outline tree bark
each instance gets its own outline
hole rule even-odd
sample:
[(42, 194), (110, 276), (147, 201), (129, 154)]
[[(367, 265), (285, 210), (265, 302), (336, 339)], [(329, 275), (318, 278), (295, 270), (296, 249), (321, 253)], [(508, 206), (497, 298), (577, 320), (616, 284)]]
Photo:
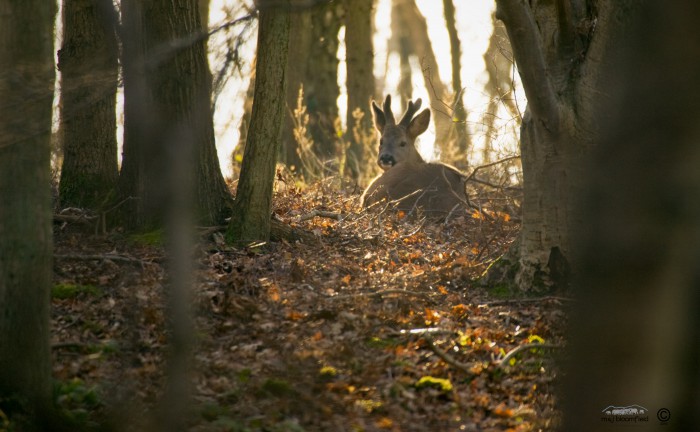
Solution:
[(16, 395), (37, 411), (30, 417), (38, 430), (48, 429), (50, 425), (41, 423), (51, 406), (51, 376), (49, 342), (49, 310), (52, 279), (52, 243), (50, 173), (50, 143), (54, 86), (53, 36), (55, 3), (41, 0), (11, 0), (0, 3), (0, 64), (5, 65), (0, 72), (0, 180), (0, 290), (0, 393), (3, 400), (13, 400)]
[(101, 207), (115, 187), (118, 176), (116, 126), (117, 61), (118, 49), (114, 28), (102, 17), (96, 3), (89, 0), (63, 0), (63, 44), (58, 54), (58, 66), (61, 72), (61, 117), (60, 130), (63, 147), (63, 159), (59, 193), (61, 207), (71, 206), (93, 208)]
[(401, 99), (401, 110), (404, 111), (407, 107), (409, 102), (413, 97), (413, 93), (412, 70), (410, 62), (410, 57), (412, 53), (410, 35), (410, 29), (403, 20), (402, 7), (399, 0), (393, 0), (391, 10), (391, 37), (389, 45), (389, 51), (398, 53), (400, 64), (400, 78), (397, 90)]
[[(676, 0), (669, 2), (615, 2), (606, 24), (625, 29), (607, 42), (615, 48), (607, 53), (608, 64), (594, 79), (602, 84), (599, 99), (590, 112), (603, 131), (586, 168), (586, 183), (578, 208), (586, 223), (576, 227), (575, 243), (578, 254), (577, 309), (572, 321), (571, 364), (563, 394), (567, 410), (562, 430), (577, 432), (601, 429), (601, 410), (610, 405), (636, 404), (648, 409), (648, 427), (674, 431), (697, 430), (697, 414), (700, 410), (697, 390), (700, 383), (700, 289), (700, 206), (697, 198), (700, 193), (700, 153), (697, 120), (700, 115), (700, 90), (696, 84), (700, 71), (700, 36), (697, 31), (700, 4), (689, 0)], [(666, 426), (659, 422), (670, 412)]]
[(501, 21), (497, 19), (494, 12), (492, 16), (493, 30), (484, 58), (488, 80), (484, 89), (490, 99), (487, 109), (482, 121), (485, 127), (485, 140), (482, 154), (484, 163), (490, 162), (493, 151), (492, 144), (497, 135), (495, 121), (498, 116), (499, 107), (503, 105), (513, 120), (514, 118), (519, 127), (522, 119), (514, 98), (514, 85), (512, 72), (514, 64), (512, 56), (512, 50), (505, 27)]
[(286, 92), (286, 71), (290, 26), (289, 1), (278, 4), (261, 7), (259, 20), (255, 90), (251, 119), (231, 221), (227, 230), (227, 241), (234, 242), (265, 241), (270, 238), (271, 205), (276, 163), (280, 145), (281, 128), (285, 108), (284, 103)]
[(428, 93), (433, 114), (433, 120), (436, 128), (435, 147), (442, 155), (451, 155), (449, 140), (452, 123), (452, 115), (449, 111), (449, 104), (447, 100), (448, 91), (440, 76), (438, 63), (428, 34), (427, 23), (417, 6), (414, 0), (396, 0), (395, 7), (399, 9), (397, 13), (400, 17), (409, 37), (414, 54), (418, 57), (423, 69), (423, 75)]
[(518, 0), (498, 0), (497, 16), (504, 21), (528, 101), (521, 128), (521, 155), (524, 183), (523, 222), (518, 251), (513, 252), (517, 262), (502, 262), (516, 267), (514, 283), (521, 290), (543, 291), (555, 287), (565, 287), (570, 270), (571, 253), (570, 232), (581, 216), (573, 210), (575, 199), (581, 188), (583, 158), (590, 150), (598, 128), (590, 113), (601, 83), (597, 79), (611, 35), (618, 23), (610, 23), (609, 16), (613, 9), (609, 0), (586, 3), (586, 15), (562, 13), (563, 2), (540, 2), (524, 3)]
[(360, 110), (363, 114), (360, 124), (361, 129), (368, 130), (372, 128), (372, 118), (370, 110), (370, 101), (374, 95), (375, 85), (373, 70), (373, 44), (372, 40), (373, 30), (372, 23), (374, 0), (345, 0), (345, 32), (347, 79), (347, 127), (350, 144), (348, 159), (349, 171), (355, 180), (359, 179), (367, 162), (363, 143), (356, 140), (352, 130), (356, 126), (355, 111)]
[(311, 22), (311, 35), (309, 56), (305, 62), (306, 68), (304, 79), (305, 102), (310, 118), (309, 130), (315, 146), (314, 150), (319, 157), (324, 160), (337, 157), (336, 143), (338, 139), (336, 131), (336, 121), (339, 117), (339, 113), (337, 100), (340, 94), (337, 78), (339, 65), (338, 53), (339, 43), (339, 30), (343, 23), (343, 6), (341, 2), (323, 2), (312, 7)]
[(294, 42), (290, 44), (287, 71), (288, 82), (281, 158), (286, 164), (295, 166), (302, 175), (312, 174), (305, 171), (299, 155), (299, 145), (294, 135), (294, 125), (293, 112), (296, 108), (300, 87), (303, 86), (304, 97), (303, 101), (308, 117), (307, 129), (313, 145), (311, 157), (318, 156), (322, 161), (337, 157), (336, 142), (336, 121), (338, 117), (338, 99), (340, 90), (337, 81), (339, 61), (337, 56), (339, 44), (339, 30), (342, 24), (343, 7), (340, 3), (324, 1), (309, 7), (292, 10), (290, 38)]
[(453, 0), (443, 0), (443, 10), (447, 29), (450, 41), (452, 81), (452, 87), (454, 96), (453, 107), (454, 116), (452, 120), (456, 133), (456, 138), (457, 144), (455, 149), (457, 153), (456, 161), (459, 168), (463, 169), (467, 169), (467, 156), (468, 152), (471, 147), (471, 140), (467, 126), (467, 112), (464, 103), (464, 94), (461, 79), (461, 42), (457, 31), (456, 24), (455, 10)]
[(196, 0), (179, 0), (175, 2), (160, 0), (145, 4), (134, 0), (126, 0), (122, 6), (127, 39), (124, 43), (125, 107), (125, 133), (124, 156), (120, 178), (120, 195), (122, 199), (135, 198), (122, 207), (127, 224), (133, 228), (150, 229), (163, 225), (167, 198), (163, 192), (170, 189), (163, 183), (170, 180), (163, 175), (172, 159), (183, 156), (191, 161), (191, 170), (194, 189), (196, 219), (203, 224), (212, 224), (223, 219), (230, 205), (230, 196), (220, 170), (215, 146), (210, 97), (211, 84), (206, 65), (205, 42), (198, 37), (201, 26)]

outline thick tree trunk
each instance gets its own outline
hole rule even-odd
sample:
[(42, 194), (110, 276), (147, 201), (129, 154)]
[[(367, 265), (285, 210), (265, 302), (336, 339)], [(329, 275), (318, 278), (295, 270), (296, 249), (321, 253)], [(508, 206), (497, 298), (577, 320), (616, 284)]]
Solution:
[(255, 93), (250, 124), (232, 216), (227, 232), (227, 240), (234, 242), (263, 241), (270, 239), (271, 206), (276, 163), (280, 146), (281, 126), (284, 118), (286, 87), (286, 70), (289, 40), (290, 18), (288, 1), (273, 5), (261, 7), (258, 33)]
[[(342, 23), (343, 8), (341, 3), (323, 1), (308, 8), (292, 10), (290, 37), (291, 43), (289, 49), (287, 72), (288, 82), (281, 158), (284, 163), (295, 166), (303, 175), (312, 174), (305, 171), (306, 164), (302, 163), (301, 158), (307, 157), (318, 158), (323, 161), (336, 157), (336, 121), (338, 117), (338, 109), (337, 100), (340, 92), (337, 79), (339, 61), (337, 55), (339, 43), (338, 33)], [(305, 95), (302, 101), (308, 115), (307, 131), (313, 146), (305, 151), (313, 151), (312, 155), (299, 155), (300, 146), (294, 135), (295, 122), (292, 113), (297, 107), (299, 92), (301, 86)]]
[(49, 309), (52, 280), (52, 244), (50, 174), (50, 143), (54, 87), (53, 36), (55, 3), (43, 0), (11, 0), (0, 3), (0, 91), (2, 98), (0, 105), (0, 249), (0, 342), (0, 398), (8, 402), (18, 396), (39, 412), (29, 417), (37, 422), (36, 430), (47, 430), (49, 425), (38, 425), (51, 403), (51, 376), (49, 342)]
[(314, 143), (316, 153), (323, 161), (337, 156), (336, 144), (337, 140), (336, 124), (339, 114), (337, 101), (340, 94), (340, 90), (337, 80), (339, 61), (338, 57), (339, 39), (339, 31), (343, 21), (343, 6), (341, 2), (322, 2), (311, 9), (311, 35), (309, 57), (304, 61), (306, 68), (304, 79), (305, 102), (310, 118), (309, 130)]
[(305, 94), (310, 90), (305, 86), (305, 77), (309, 63), (313, 63), (316, 59), (311, 60), (310, 54), (311, 48), (312, 19), (313, 9), (297, 9), (290, 12), (290, 40), (295, 42), (289, 44), (289, 49), (286, 74), (287, 82), (282, 139), (280, 157), (280, 161), (301, 174), (306, 175), (300, 156), (300, 147), (294, 133), (296, 126), (294, 118), (294, 110), (297, 109), (299, 93), (302, 88)]
[(101, 16), (96, 3), (90, 0), (63, 0), (63, 44), (58, 54), (58, 66), (61, 72), (61, 130), (64, 157), (62, 167), (59, 193), (61, 206), (70, 206), (98, 208), (103, 204), (116, 185), (118, 176), (116, 126), (117, 65), (118, 48), (113, 26), (108, 26), (105, 17)]
[(373, 44), (372, 40), (373, 28), (372, 23), (374, 0), (345, 0), (345, 33), (348, 101), (347, 106), (347, 127), (350, 144), (349, 153), (347, 159), (351, 174), (356, 180), (360, 178), (365, 166), (367, 157), (364, 147), (364, 143), (358, 141), (352, 132), (356, 124), (356, 110), (360, 110), (363, 114), (359, 127), (364, 130), (370, 130), (372, 126), (370, 107), (370, 101), (374, 95), (375, 85), (373, 70)]
[(634, 423), (636, 430), (696, 431), (700, 404), (697, 394), (700, 383), (700, 226), (700, 152), (697, 120), (700, 116), (700, 90), (696, 84), (700, 72), (700, 37), (696, 27), (700, 17), (700, 4), (691, 0), (675, 0), (668, 2), (615, 2), (617, 13), (610, 22), (618, 26), (635, 16), (634, 27), (610, 41), (617, 49), (608, 56), (611, 60), (601, 81), (606, 83), (594, 115), (603, 132), (587, 170), (587, 187), (578, 208), (585, 218), (585, 225), (577, 227), (576, 246), (580, 252), (580, 269), (576, 286), (579, 297), (573, 323), (571, 362), (564, 393), (567, 410), (563, 430), (572, 432), (620, 428), (633, 424), (601, 413), (607, 406), (639, 405), (647, 409), (648, 421)]
[(521, 290), (544, 291), (554, 286), (565, 287), (570, 271), (571, 250), (570, 233), (580, 217), (574, 210), (575, 199), (581, 188), (583, 157), (589, 152), (598, 127), (591, 115), (599, 86), (598, 76), (612, 32), (619, 23), (611, 23), (609, 18), (612, 8), (610, 1), (597, 1), (595, 7), (577, 2), (534, 2), (530, 5), (516, 0), (498, 0), (497, 16), (504, 21), (527, 96), (528, 102), (521, 129), (521, 157), (524, 181), (523, 224), (518, 250), (511, 254), (518, 261), (502, 265), (515, 265), (515, 285)]
[(162, 193), (168, 189), (164, 182), (169, 180), (164, 175), (172, 158), (182, 156), (191, 161), (192, 180), (194, 184), (195, 210), (198, 223), (211, 224), (222, 220), (230, 204), (230, 196), (220, 170), (216, 151), (210, 101), (211, 85), (207, 67), (204, 41), (197, 38), (201, 27), (196, 0), (155, 1), (146, 5), (134, 0), (128, 0), (122, 6), (125, 26), (129, 40), (125, 41), (125, 137), (123, 166), (120, 178), (121, 198), (136, 197), (122, 211), (129, 226), (147, 229), (162, 225), (164, 218), (163, 210), (168, 197)]

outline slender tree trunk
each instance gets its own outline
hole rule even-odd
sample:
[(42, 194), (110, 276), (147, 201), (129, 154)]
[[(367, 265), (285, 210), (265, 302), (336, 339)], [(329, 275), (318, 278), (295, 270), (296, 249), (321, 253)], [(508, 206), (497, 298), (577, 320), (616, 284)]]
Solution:
[(146, 4), (131, 0), (125, 0), (122, 6), (128, 40), (124, 42), (125, 62), (125, 137), (123, 166), (120, 178), (120, 194), (123, 199), (134, 197), (133, 206), (125, 206), (123, 211), (130, 226), (146, 229), (163, 225), (165, 202), (168, 198), (162, 193), (167, 189), (164, 184), (165, 163), (173, 153), (187, 154), (192, 162), (196, 216), (199, 223), (210, 224), (221, 221), (227, 212), (230, 204), (230, 196), (220, 170), (215, 146), (210, 97), (211, 85), (207, 67), (204, 41), (197, 37), (201, 27), (196, 0), (156, 1)]
[(454, 97), (453, 106), (454, 115), (452, 120), (456, 131), (456, 139), (457, 143), (456, 148), (457, 154), (455, 160), (459, 168), (466, 168), (468, 164), (467, 158), (468, 152), (471, 147), (471, 140), (467, 126), (467, 113), (464, 103), (464, 94), (461, 79), (461, 42), (457, 31), (456, 24), (455, 10), (453, 0), (443, 0), (444, 15), (450, 41), (452, 78), (452, 84)]
[(483, 153), (483, 161), (486, 163), (491, 161), (492, 143), (498, 133), (495, 126), (500, 106), (504, 106), (511, 117), (517, 121), (518, 127), (521, 122), (521, 115), (515, 102), (512, 71), (513, 67), (512, 50), (504, 24), (496, 18), (495, 12), (492, 16), (493, 29), (484, 58), (488, 79), (485, 90), (490, 99), (487, 109), (482, 121), (485, 126), (485, 139)]
[[(621, 428), (622, 422), (600, 412), (609, 405), (638, 405), (648, 409), (648, 421), (634, 423), (642, 430), (688, 431), (697, 429), (700, 401), (697, 396), (700, 383), (700, 230), (700, 169), (697, 120), (700, 116), (700, 90), (696, 84), (700, 72), (700, 35), (697, 30), (700, 13), (700, 4), (691, 0), (676, 0), (668, 2), (640, 1), (614, 2), (618, 12), (612, 21), (617, 27), (635, 17), (632, 26), (610, 41), (616, 49), (608, 56), (611, 60), (603, 75), (604, 83), (595, 116), (603, 131), (587, 169), (586, 189), (578, 207), (586, 222), (577, 227), (575, 238), (580, 260), (580, 270), (577, 278), (578, 300), (573, 322), (571, 364), (563, 394), (567, 410), (563, 430), (574, 432)], [(612, 422), (603, 427), (600, 416)]]
[(255, 91), (250, 127), (247, 138), (239, 182), (231, 220), (227, 232), (227, 240), (235, 242), (262, 241), (270, 239), (271, 205), (276, 163), (280, 145), (281, 129), (285, 108), (286, 84), (286, 71), (290, 24), (289, 1), (268, 6), (263, 2), (260, 8), (260, 13), (258, 34)]
[(61, 71), (61, 131), (64, 154), (59, 192), (61, 206), (71, 206), (97, 208), (103, 204), (116, 185), (118, 176), (116, 126), (117, 62), (117, 44), (115, 32), (100, 15), (97, 4), (90, 0), (63, 0), (63, 44), (58, 54), (58, 66)]
[(427, 23), (417, 6), (414, 0), (397, 0), (396, 6), (404, 26), (408, 31), (413, 51), (420, 61), (423, 69), (423, 75), (428, 93), (433, 114), (433, 119), (436, 129), (435, 148), (443, 155), (450, 154), (449, 137), (452, 125), (452, 115), (447, 98), (448, 92), (440, 76), (438, 62), (428, 34)]
[(237, 179), (240, 175), (240, 172), (247, 139), (250, 126), (255, 88), (255, 75), (257, 66), (257, 56), (252, 62), (249, 80), (243, 104), (243, 114), (240, 121), (239, 130), (239, 137), (238, 142), (231, 155), (232, 177)]
[(37, 411), (31, 418), (36, 421), (36, 430), (46, 430), (50, 425), (40, 423), (51, 403), (51, 376), (49, 342), (49, 309), (52, 280), (52, 229), (50, 179), (50, 143), (54, 86), (53, 38), (55, 3), (42, 0), (11, 0), (0, 3), (0, 91), (2, 98), (0, 105), (0, 249), (0, 363), (0, 398), (6, 401), (17, 395)]
[(347, 127), (350, 146), (348, 158), (349, 170), (354, 179), (360, 178), (366, 162), (364, 143), (358, 142), (352, 132), (356, 122), (356, 110), (360, 110), (363, 114), (360, 125), (361, 129), (368, 130), (372, 128), (372, 123), (370, 109), (370, 101), (374, 95), (375, 83), (373, 71), (373, 45), (372, 41), (373, 29), (372, 23), (374, 0), (345, 0), (345, 32), (348, 100), (347, 107)]
[(389, 52), (395, 52), (399, 55), (400, 67), (400, 78), (397, 91), (398, 90), (401, 100), (401, 111), (405, 110), (413, 96), (412, 71), (410, 61), (410, 57), (412, 53), (410, 35), (411, 30), (403, 20), (403, 16), (400, 3), (403, 0), (393, 0), (391, 11), (391, 26), (392, 34), (389, 46)]

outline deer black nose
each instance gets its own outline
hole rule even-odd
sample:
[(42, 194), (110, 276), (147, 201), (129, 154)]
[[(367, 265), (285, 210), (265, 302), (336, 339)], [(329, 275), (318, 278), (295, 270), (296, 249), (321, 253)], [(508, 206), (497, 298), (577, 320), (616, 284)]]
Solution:
[(389, 154), (383, 154), (379, 156), (379, 165), (382, 166), (391, 166), (395, 165), (396, 162), (393, 156)]

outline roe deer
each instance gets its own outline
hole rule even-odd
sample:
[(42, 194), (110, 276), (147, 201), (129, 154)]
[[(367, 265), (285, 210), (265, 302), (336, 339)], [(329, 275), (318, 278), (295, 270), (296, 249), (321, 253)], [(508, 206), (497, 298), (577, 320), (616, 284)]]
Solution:
[(421, 104), (421, 98), (414, 103), (410, 100), (405, 113), (397, 125), (391, 109), (391, 96), (387, 95), (382, 109), (372, 100), (375, 127), (381, 134), (377, 164), (385, 171), (381, 175), (374, 179), (363, 193), (362, 204), (363, 208), (375, 207), (383, 200), (396, 204), (396, 208), (409, 212), (419, 209), (428, 215), (445, 215), (458, 209), (467, 207), (464, 185), (464, 177), (457, 169), (441, 163), (428, 163), (421, 156), (415, 147), (415, 139), (427, 129), (430, 119), (430, 109), (425, 109), (413, 119)]

